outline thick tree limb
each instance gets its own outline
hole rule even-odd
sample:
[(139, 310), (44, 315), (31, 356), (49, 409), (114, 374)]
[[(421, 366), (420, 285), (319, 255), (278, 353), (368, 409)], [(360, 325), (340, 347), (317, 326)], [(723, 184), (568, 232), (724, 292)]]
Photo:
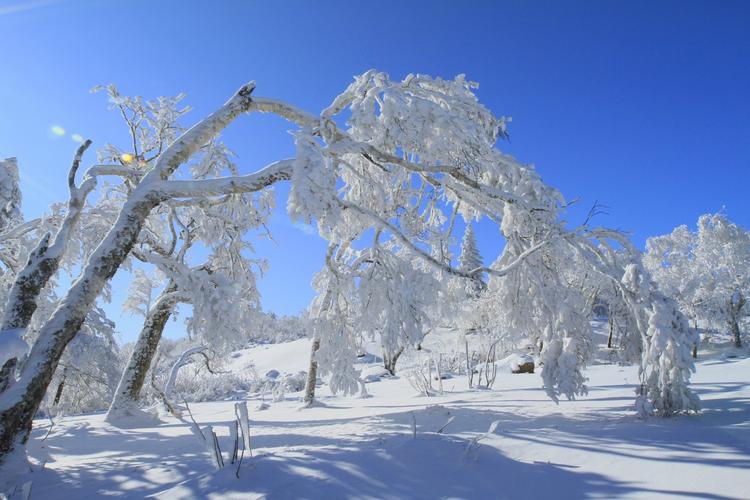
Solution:
[(0, 330), (0, 336), (2, 331), (27, 327), (37, 307), (36, 300), (41, 291), (58, 269), (60, 261), (67, 248), (71, 234), (81, 215), (86, 196), (90, 193), (95, 184), (90, 182), (81, 188), (75, 186), (75, 176), (80, 164), (82, 156), (91, 143), (88, 139), (76, 151), (68, 176), (69, 197), (67, 213), (51, 244), (49, 243), (50, 235), (44, 236), (30, 256), (26, 266), (17, 275), (8, 297)]
[(153, 186), (154, 191), (158, 192), (160, 197), (165, 199), (184, 198), (191, 198), (195, 199), (207, 197), (258, 191), (279, 181), (290, 179), (294, 162), (293, 158), (275, 162), (252, 174), (211, 179), (195, 180), (170, 180), (157, 183)]

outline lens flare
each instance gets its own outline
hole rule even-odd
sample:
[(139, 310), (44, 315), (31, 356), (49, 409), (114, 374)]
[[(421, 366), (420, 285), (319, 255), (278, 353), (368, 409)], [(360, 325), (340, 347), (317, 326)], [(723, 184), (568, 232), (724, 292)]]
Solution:
[(131, 154), (127, 153), (123, 153), (122, 155), (121, 153), (120, 159), (125, 163), (130, 163), (134, 160), (134, 156)]
[(73, 134), (72, 133), (71, 138), (74, 142), (82, 143), (84, 140), (84, 138), (79, 134)]
[(60, 126), (56, 125), (51, 127), (51, 131), (54, 135), (59, 136), (64, 136), (66, 132), (64, 128)]

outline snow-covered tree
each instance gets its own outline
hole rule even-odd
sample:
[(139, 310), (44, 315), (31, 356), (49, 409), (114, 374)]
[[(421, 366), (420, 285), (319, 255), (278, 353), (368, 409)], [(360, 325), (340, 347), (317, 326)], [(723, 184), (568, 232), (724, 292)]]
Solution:
[[(4, 329), (0, 335), (0, 341), (16, 340), (18, 349), (14, 352), (2, 349), (4, 368), (0, 374), (0, 386), (6, 389), (14, 383), (18, 363), (28, 354), (28, 345), (36, 340), (40, 328), (47, 321), (59, 302), (57, 273), (58, 269), (71, 275), (99, 242), (97, 237), (108, 225), (103, 220), (101, 207), (84, 206), (85, 198), (94, 188), (99, 167), (95, 166), (88, 170), (80, 187), (75, 187), (75, 176), (82, 154), (90, 143), (84, 142), (76, 153), (69, 175), (70, 198), (67, 204), (57, 203), (52, 205), (49, 213), (39, 219), (23, 221), (18, 210), (15, 224), (0, 236), (2, 252), (13, 247), (19, 263), (24, 256), (27, 265), (6, 269), (2, 277), (5, 290), (0, 301), (4, 309)], [(57, 413), (61, 411), (78, 412), (102, 408), (112, 389), (112, 374), (119, 370), (118, 348), (112, 336), (114, 325), (97, 306), (88, 311), (79, 337), (73, 346), (64, 353), (47, 396), (46, 411)], [(105, 288), (104, 299), (109, 296)]]
[[(480, 329), (499, 341), (501, 346), (508, 351), (530, 348), (540, 356), (544, 386), (548, 394), (553, 400), (557, 400), (561, 395), (570, 398), (586, 393), (585, 380), (582, 371), (589, 357), (591, 332), (588, 319), (589, 305), (580, 290), (569, 286), (564, 278), (566, 270), (571, 263), (573, 254), (566, 241), (560, 240), (544, 247), (504, 277), (490, 277), (488, 288), (479, 301)], [(502, 266), (505, 259), (514, 258), (512, 237), (508, 243), (512, 247), (505, 250), (495, 265)]]
[[(187, 331), (193, 342), (220, 350), (239, 346), (246, 338), (245, 325), (252, 322), (251, 311), (259, 310), (259, 297), (255, 283), (255, 267), (264, 268), (265, 262), (249, 258), (252, 247), (243, 236), (250, 230), (265, 227), (273, 201), (267, 193), (256, 196), (241, 193), (226, 195), (218, 200), (192, 204), (166, 202), (152, 212), (146, 220), (132, 255), (136, 259), (159, 268), (158, 278), (138, 269), (125, 308), (144, 317), (144, 323), (106, 417), (113, 422), (130, 413), (135, 412), (140, 393), (167, 321), (179, 304), (189, 304), (192, 313), (187, 320)], [(110, 100), (126, 119), (135, 156), (148, 163), (150, 152), (163, 150), (181, 128), (176, 120), (184, 113), (176, 108), (183, 96), (147, 101), (123, 96), (113, 85), (107, 88)], [(220, 141), (212, 140), (201, 149), (190, 169), (190, 177), (198, 180), (223, 172), (238, 173), (229, 151)], [(109, 144), (101, 155), (106, 162), (116, 160), (126, 153)], [(196, 243), (208, 250), (208, 256), (190, 264), (192, 249)], [(119, 189), (126, 199), (132, 188), (125, 183)], [(162, 289), (154, 300), (151, 293), (157, 288)], [(111, 189), (106, 196), (112, 198)]]
[(644, 257), (644, 264), (651, 273), (664, 294), (674, 298), (683, 312), (696, 323), (727, 325), (736, 347), (742, 346), (740, 327), (741, 318), (750, 314), (750, 309), (747, 305), (747, 298), (750, 290), (750, 232), (733, 223), (723, 214), (705, 214), (699, 218), (696, 231), (692, 231), (686, 226), (680, 226), (668, 235), (649, 238), (647, 242), (647, 251)]
[[(17, 355), (9, 356), (0, 370), (0, 388), (6, 390), (13, 382), (13, 376), (21, 351), (25, 351), (22, 345), (23, 337), (27, 335), (27, 329), (38, 306), (38, 298), (57, 271), (72, 239), (83, 210), (86, 197), (95, 186), (97, 173), (95, 167), (89, 170), (80, 186), (76, 186), (75, 178), (83, 154), (92, 142), (86, 140), (77, 150), (68, 175), (69, 199), (66, 212), (56, 230), (54, 239), (51, 238), (51, 232), (44, 234), (33, 249), (28, 252), (28, 260), (25, 266), (18, 268), (13, 277), (13, 283), (8, 291), (3, 310), (2, 323), (0, 323), (0, 342), (11, 342), (19, 347)], [(15, 240), (17, 248), (19, 240), (30, 230), (37, 229), (38, 221), (20, 222), (20, 208), (8, 209), (9, 216), (6, 222), (17, 222), (16, 227), (9, 228), (4, 240)], [(7, 203), (7, 207), (20, 203), (20, 194), (17, 188), (9, 191), (14, 200)], [(8, 173), (15, 166), (15, 162), (10, 162)]]
[(630, 305), (634, 305), (633, 314), (644, 339), (640, 372), (641, 385), (637, 392), (636, 406), (641, 417), (655, 413), (660, 416), (670, 416), (681, 412), (698, 411), (700, 407), (699, 399), (688, 387), (690, 375), (695, 370), (690, 351), (697, 340), (697, 332), (690, 328), (686, 318), (679, 309), (675, 301), (661, 293), (650, 280), (648, 274), (640, 263), (631, 263), (625, 269), (622, 277), (623, 293), (628, 297)]
[[(459, 269), (465, 272), (469, 273), (475, 270), (483, 268), (483, 260), (479, 252), (476, 241), (472, 224), (468, 223), (465, 231), (461, 246), (461, 250), (459, 256)], [(480, 275), (478, 273), (471, 281), (472, 292), (476, 297), (485, 286)]]
[(53, 414), (90, 412), (105, 409), (111, 400), (122, 369), (122, 363), (119, 348), (114, 337), (115, 324), (109, 320), (102, 309), (95, 307), (89, 312), (80, 333), (67, 347), (61, 359), (58, 369), (47, 393), (45, 410)]
[(397, 255), (377, 245), (369, 258), (373, 261), (362, 270), (357, 289), (357, 303), (361, 306), (353, 321), (361, 329), (361, 333), (372, 339), (378, 337), (381, 344), (385, 367), (391, 374), (395, 374), (398, 358), (406, 348), (415, 346), (422, 340), (426, 327), (431, 323), (427, 313), (429, 305), (436, 301), (438, 284), (430, 272), (422, 267), (408, 253)]
[[(78, 150), (69, 174), (70, 198), (67, 204), (53, 204), (50, 213), (39, 219), (23, 221), (18, 206), (10, 212), (15, 214), (0, 237), (3, 254), (7, 256), (10, 248), (20, 262), (20, 256), (29, 256), (26, 266), (7, 267), (3, 273), (4, 292), (0, 302), (5, 309), (4, 326), (0, 341), (16, 340), (16, 351), (3, 349), (3, 365), (0, 385), (6, 390), (15, 380), (15, 366), (28, 352), (28, 343), (36, 339), (39, 329), (48, 319), (58, 303), (56, 271), (62, 269), (69, 273), (86, 258), (87, 254), (99, 241), (91, 235), (100, 233), (103, 226), (100, 216), (83, 206), (86, 195), (93, 189), (97, 168), (89, 169), (80, 188), (75, 188), (75, 174), (82, 154), (88, 146), (87, 141)], [(114, 325), (97, 306), (88, 311), (82, 327), (81, 335), (73, 346), (65, 352), (56, 376), (54, 395), (48, 394), (47, 410), (59, 412), (61, 407), (74, 412), (99, 409), (111, 388), (109, 382), (112, 373), (118, 370), (117, 347), (112, 336)], [(20, 192), (16, 188), (15, 205), (20, 204)], [(50, 234), (56, 234), (55, 238), (50, 245)], [(75, 396), (67, 401), (69, 393)], [(17, 183), (17, 170), (14, 177)]]

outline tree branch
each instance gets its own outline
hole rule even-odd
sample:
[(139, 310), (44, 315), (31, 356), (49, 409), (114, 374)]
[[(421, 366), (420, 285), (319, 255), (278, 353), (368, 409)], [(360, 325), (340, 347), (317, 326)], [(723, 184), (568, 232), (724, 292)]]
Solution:
[(480, 267), (468, 272), (461, 271), (447, 263), (440, 261), (418, 247), (395, 226), (389, 222), (383, 219), (372, 211), (349, 202), (338, 200), (343, 209), (351, 209), (367, 217), (377, 225), (383, 229), (387, 230), (398, 240), (423, 259), (435, 267), (452, 275), (458, 276), (469, 279), (473, 279), (478, 273), (485, 273), (500, 277), (504, 276), (520, 265), (525, 259), (547, 244), (554, 238), (546, 239), (541, 242), (534, 245), (522, 253), (512, 262), (501, 269), (497, 269), (486, 267)]
[(252, 174), (200, 180), (168, 180), (155, 183), (152, 188), (162, 199), (185, 198), (196, 198), (258, 191), (279, 181), (290, 180), (294, 159), (287, 159), (275, 162)]
[(68, 176), (68, 183), (70, 194), (71, 199), (75, 197), (77, 189), (75, 183), (75, 177), (81, 161), (82, 156), (91, 144), (92, 142), (91, 140), (87, 140), (80, 145), (75, 154)]

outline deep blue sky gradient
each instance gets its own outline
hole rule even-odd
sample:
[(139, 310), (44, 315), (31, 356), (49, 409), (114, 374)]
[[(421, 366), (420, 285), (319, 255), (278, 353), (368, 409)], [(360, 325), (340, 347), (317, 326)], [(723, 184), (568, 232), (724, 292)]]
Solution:
[[(65, 199), (65, 176), (75, 146), (70, 133), (93, 139), (95, 147), (109, 141), (123, 144), (127, 137), (117, 114), (108, 111), (105, 95), (88, 93), (93, 86), (113, 82), (125, 93), (149, 97), (186, 92), (193, 110), (186, 121), (191, 123), (212, 110), (247, 80), (257, 80), (256, 94), (284, 99), (318, 113), (361, 72), (375, 67), (398, 79), (413, 71), (448, 77), (463, 73), (481, 85), (477, 95), (495, 114), (512, 116), (511, 139), (499, 148), (535, 166), (548, 183), (560, 189), (568, 199), (581, 198), (568, 214), (571, 223), (580, 222), (595, 201), (610, 207), (598, 223), (631, 231), (636, 244), (642, 247), (647, 236), (668, 232), (679, 224), (694, 224), (699, 214), (725, 209), (730, 218), (750, 228), (750, 95), (750, 1), (665, 2), (613, 1), (599, 2), (381, 1), (377, 2), (103, 1), (12, 1), (0, 1), (0, 156), (19, 156), (26, 216), (40, 215), (51, 202)], [(320, 238), (292, 226), (284, 212), (286, 188), (280, 188), (278, 209), (270, 226), (276, 243), (260, 239), (256, 249), (272, 266), (260, 284), (265, 308), (291, 314), (305, 307), (313, 295), (308, 281), (321, 264), (325, 245)], [(224, 141), (238, 153), (242, 170), (248, 172), (291, 153), (290, 126), (275, 117), (243, 117), (224, 134)], [(489, 262), (501, 251), (497, 231), (486, 222), (478, 224), (479, 249)], [(132, 338), (137, 321), (113, 315), (124, 322), (124, 338)], [(62, 138), (50, 132), (54, 124), (66, 128)], [(122, 276), (115, 281), (118, 291), (128, 286)]]

